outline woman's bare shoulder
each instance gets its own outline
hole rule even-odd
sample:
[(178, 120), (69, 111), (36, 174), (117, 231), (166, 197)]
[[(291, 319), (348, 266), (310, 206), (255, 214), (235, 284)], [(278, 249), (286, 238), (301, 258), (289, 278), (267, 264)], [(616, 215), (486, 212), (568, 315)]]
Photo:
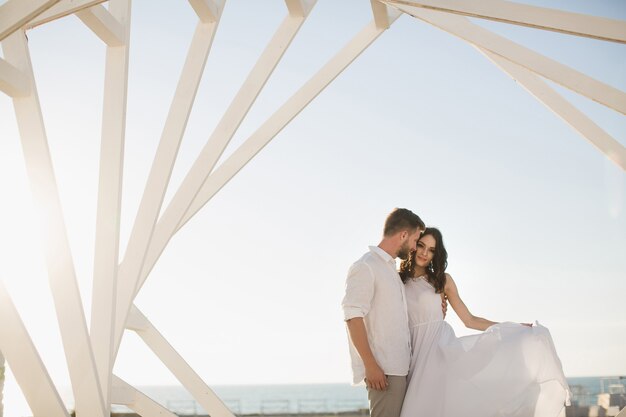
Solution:
[(445, 273), (446, 280), (444, 290), (446, 291), (456, 287), (456, 285), (453, 278), (452, 277), (449, 273)]

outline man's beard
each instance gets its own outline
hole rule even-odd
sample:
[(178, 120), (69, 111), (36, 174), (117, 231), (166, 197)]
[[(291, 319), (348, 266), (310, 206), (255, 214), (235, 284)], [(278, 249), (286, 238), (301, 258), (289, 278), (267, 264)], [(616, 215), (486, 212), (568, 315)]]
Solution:
[(397, 256), (399, 258), (402, 260), (407, 260), (409, 256), (410, 252), (410, 249), (408, 245), (403, 245), (399, 250)]

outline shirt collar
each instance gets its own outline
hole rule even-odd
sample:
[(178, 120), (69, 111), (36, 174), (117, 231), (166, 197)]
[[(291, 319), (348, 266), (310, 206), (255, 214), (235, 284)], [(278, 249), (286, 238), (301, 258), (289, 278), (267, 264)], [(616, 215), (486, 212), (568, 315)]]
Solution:
[(377, 246), (369, 246), (370, 251), (376, 254), (386, 262), (395, 264), (395, 259), (385, 251)]

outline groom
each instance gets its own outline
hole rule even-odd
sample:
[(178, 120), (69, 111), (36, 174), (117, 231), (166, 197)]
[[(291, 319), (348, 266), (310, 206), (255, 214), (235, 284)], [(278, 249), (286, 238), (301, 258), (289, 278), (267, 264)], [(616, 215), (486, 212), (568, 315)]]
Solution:
[(378, 246), (370, 246), (369, 251), (351, 266), (346, 282), (346, 291), (342, 306), (350, 340), (350, 350), (354, 385), (364, 380), (367, 386), (371, 417), (399, 417), (406, 389), (406, 378), (409, 370), (410, 358), (410, 337), (404, 286), (396, 270), (395, 257), (406, 259), (411, 251), (415, 249), (421, 233), (425, 228), (424, 222), (415, 214), (408, 209), (396, 208), (388, 216), (385, 222), (383, 237)]

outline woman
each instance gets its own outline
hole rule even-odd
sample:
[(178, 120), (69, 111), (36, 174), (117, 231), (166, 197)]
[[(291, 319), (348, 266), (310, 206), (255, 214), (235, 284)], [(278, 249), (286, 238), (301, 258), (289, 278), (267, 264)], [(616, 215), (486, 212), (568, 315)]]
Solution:
[[(569, 390), (548, 330), (538, 324), (497, 323), (472, 315), (460, 297), (454, 280), (445, 272), (447, 265), (447, 254), (440, 231), (435, 228), (427, 228), (418, 242), (416, 251), (401, 264), (400, 275), (405, 285), (412, 342), (412, 356), (407, 389), (401, 417), (557, 417), (569, 399)], [(467, 327), (485, 332), (481, 334), (457, 338), (451, 326), (442, 319), (441, 300), (446, 296), (451, 306)]]

